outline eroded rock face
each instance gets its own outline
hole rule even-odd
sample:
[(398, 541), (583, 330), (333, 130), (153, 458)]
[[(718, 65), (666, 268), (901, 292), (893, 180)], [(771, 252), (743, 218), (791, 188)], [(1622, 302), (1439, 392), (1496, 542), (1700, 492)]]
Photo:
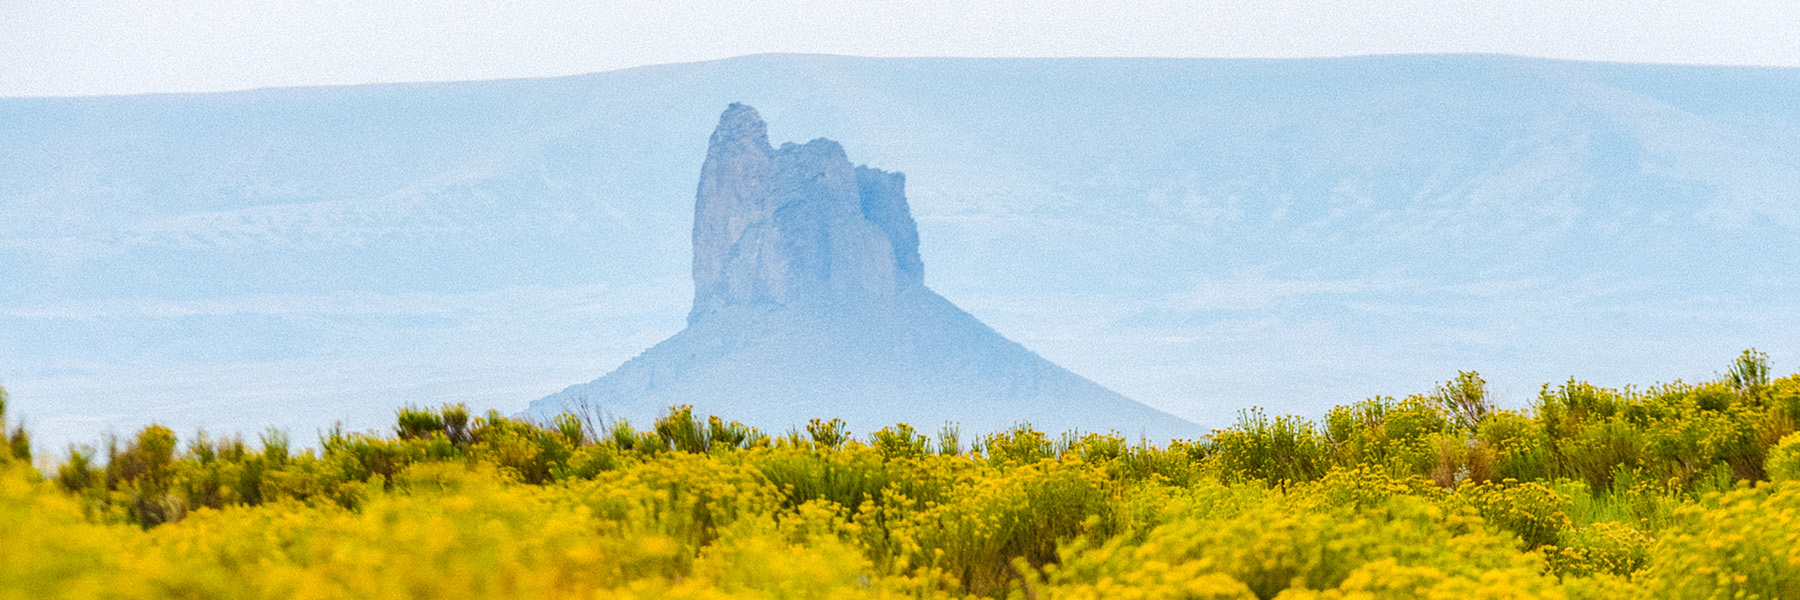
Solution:
[(824, 139), (772, 148), (767, 139), (766, 126), (753, 108), (735, 103), (723, 114), (711, 140), (697, 193), (693, 235), (695, 295), (690, 325), (730, 305), (801, 305), (820, 308), (836, 305), (865, 305), (887, 301), (902, 289), (922, 286), (922, 268), (917, 249), (917, 231), (904, 197), (904, 178), (900, 174), (853, 166), (838, 143)]
[(918, 234), (907, 203), (902, 174), (852, 166), (839, 144), (825, 139), (770, 148), (764, 123), (752, 108), (734, 103), (723, 115), (712, 138), (697, 192), (693, 233), (695, 297), (687, 328), (593, 382), (574, 386), (532, 403), (526, 414), (543, 419), (565, 411), (648, 424), (676, 403), (775, 432), (806, 423), (809, 418), (843, 418), (863, 433), (899, 422), (930, 428), (951, 421), (971, 434), (999, 431), (1025, 421), (1050, 431), (1115, 431), (1158, 441), (1201, 434), (1192, 424), (1133, 401), (1055, 365), (1011, 341), (924, 286)]

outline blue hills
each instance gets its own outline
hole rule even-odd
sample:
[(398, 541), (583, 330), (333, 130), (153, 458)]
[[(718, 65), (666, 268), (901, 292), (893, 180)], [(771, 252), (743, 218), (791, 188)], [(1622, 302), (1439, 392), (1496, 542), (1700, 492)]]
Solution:
[(1222, 425), (1246, 405), (1306, 413), (1370, 395), (1417, 392), (1463, 368), (1483, 371), (1504, 405), (1526, 405), (1541, 383), (1576, 376), (1609, 385), (1711, 376), (1746, 346), (1768, 350), (1779, 368), (1800, 361), (1800, 266), (1800, 70), (1605, 64), (1472, 55), (1288, 60), (1036, 59), (899, 59), (766, 55), (551, 79), (261, 90), (226, 94), (0, 99), (0, 373), (19, 412), (51, 446), (158, 419), (179, 429), (255, 430), (269, 423), (304, 431), (342, 417), (350, 427), (382, 426), (399, 404), (456, 401), (506, 411), (619, 366), (683, 328), (692, 299), (693, 185), (720, 107), (740, 101), (760, 109), (773, 140), (836, 139), (857, 161), (903, 172), (929, 288), (1046, 359), (1154, 408), (1207, 425)]

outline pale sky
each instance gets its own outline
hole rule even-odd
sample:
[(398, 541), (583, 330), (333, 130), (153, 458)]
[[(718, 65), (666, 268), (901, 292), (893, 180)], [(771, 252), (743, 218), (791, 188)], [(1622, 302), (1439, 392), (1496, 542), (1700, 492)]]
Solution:
[(1100, 2), (1055, 0), (837, 2), (818, 0), (657, 1), (551, 0), (0, 0), (0, 97), (214, 91), (280, 86), (555, 76), (774, 51), (871, 56), (1065, 57), (1072, 56), (1238, 57), (1305, 57), (1442, 52), (1498, 53), (1582, 60), (1800, 67), (1800, 0), (1593, 0), (1584, 2), (1431, 0), (1257, 0)]

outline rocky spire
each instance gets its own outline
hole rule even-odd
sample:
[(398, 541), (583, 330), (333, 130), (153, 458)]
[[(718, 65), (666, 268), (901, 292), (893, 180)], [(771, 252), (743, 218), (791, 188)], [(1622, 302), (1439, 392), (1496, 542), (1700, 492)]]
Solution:
[(723, 114), (711, 140), (697, 193), (693, 234), (695, 295), (690, 324), (731, 305), (806, 305), (817, 308), (878, 303), (905, 289), (923, 286), (917, 232), (905, 199), (903, 175), (864, 167), (853, 167), (838, 143), (824, 139), (770, 148), (764, 123), (753, 108), (733, 103)]
[(1198, 427), (1125, 398), (1031, 353), (923, 286), (918, 234), (906, 201), (902, 174), (852, 166), (839, 144), (823, 139), (771, 149), (764, 124), (753, 108), (733, 103), (712, 136), (696, 197), (693, 237), (695, 294), (689, 326), (603, 377), (534, 402), (529, 413), (540, 417), (601, 406), (611, 416), (649, 422), (678, 402), (774, 431), (820, 416), (841, 416), (870, 431), (893, 423), (957, 422), (972, 433), (999, 432), (1024, 419), (1056, 431), (1078, 428), (1166, 438), (1199, 436)]

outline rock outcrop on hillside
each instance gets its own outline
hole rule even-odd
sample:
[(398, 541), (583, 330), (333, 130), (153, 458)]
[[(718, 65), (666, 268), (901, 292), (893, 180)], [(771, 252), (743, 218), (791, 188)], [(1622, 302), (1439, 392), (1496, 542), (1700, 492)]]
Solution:
[(527, 413), (542, 417), (565, 411), (594, 412), (644, 425), (671, 405), (680, 403), (776, 432), (814, 418), (844, 417), (860, 433), (902, 421), (928, 431), (952, 421), (971, 433), (999, 430), (1024, 421), (1046, 430), (1112, 431), (1156, 441), (1199, 435), (1199, 427), (1119, 395), (1051, 363), (997, 333), (925, 286), (917, 231), (905, 199), (903, 175), (851, 164), (839, 143), (824, 139), (772, 148), (762, 118), (749, 106), (734, 103), (724, 113), (712, 137), (696, 196), (693, 238), (695, 294), (687, 328), (599, 379), (533, 402)]
[(897, 294), (923, 286), (916, 230), (903, 194), (903, 176), (865, 167), (852, 167), (839, 143), (823, 139), (771, 149), (763, 122), (753, 108), (734, 103), (724, 114), (712, 138), (697, 195), (693, 235), (695, 295), (690, 324), (728, 306), (791, 306), (827, 311), (832, 305), (891, 301)]

